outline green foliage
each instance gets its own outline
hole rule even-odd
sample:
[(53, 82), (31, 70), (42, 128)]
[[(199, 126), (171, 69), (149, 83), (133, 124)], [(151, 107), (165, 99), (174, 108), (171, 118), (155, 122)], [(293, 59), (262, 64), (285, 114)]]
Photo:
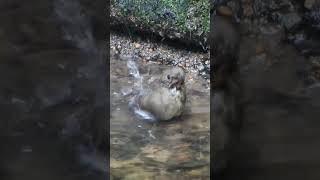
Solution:
[(147, 0), (149, 1), (141, 0), (112, 0), (112, 5), (117, 14), (124, 17), (129, 17), (140, 22), (146, 25), (151, 26), (158, 25), (175, 28), (179, 31), (185, 33), (193, 33), (200, 34), (209, 32), (209, 26), (210, 18), (209, 13), (210, 9), (209, 0)]

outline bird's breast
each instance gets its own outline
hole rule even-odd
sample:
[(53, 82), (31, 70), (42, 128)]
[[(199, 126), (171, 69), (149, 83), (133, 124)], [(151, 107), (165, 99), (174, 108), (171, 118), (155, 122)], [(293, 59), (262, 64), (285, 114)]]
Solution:
[(148, 111), (154, 115), (157, 119), (162, 120), (168, 120), (180, 115), (181, 115), (184, 108), (185, 100), (185, 92), (180, 90), (174, 89), (161, 88), (147, 96), (143, 98), (143, 102), (141, 108)]

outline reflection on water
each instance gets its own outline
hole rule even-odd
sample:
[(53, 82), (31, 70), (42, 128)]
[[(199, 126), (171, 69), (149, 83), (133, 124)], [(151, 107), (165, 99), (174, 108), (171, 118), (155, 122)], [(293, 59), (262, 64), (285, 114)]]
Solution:
[[(187, 97), (186, 109), (184, 114), (181, 119), (169, 122), (164, 122), (152, 123), (144, 121), (129, 110), (129, 102), (143, 85), (138, 81), (148, 82), (153, 76), (162, 72), (167, 66), (155, 64), (143, 63), (140, 61), (132, 61), (128, 63), (131, 59), (117, 59), (111, 55), (110, 64), (110, 85), (111, 109), (110, 132), (111, 154), (110, 163), (111, 169), (111, 179), (185, 179), (209, 179), (209, 155), (210, 157), (209, 130), (210, 119), (209, 112), (209, 90), (204, 79), (188, 72), (186, 77)], [(138, 66), (134, 70), (134, 65)]]

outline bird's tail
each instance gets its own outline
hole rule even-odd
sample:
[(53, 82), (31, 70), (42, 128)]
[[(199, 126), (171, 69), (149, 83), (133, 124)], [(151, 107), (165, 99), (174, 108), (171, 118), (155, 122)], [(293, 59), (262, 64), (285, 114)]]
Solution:
[(140, 108), (141, 101), (142, 99), (141, 100), (141, 95), (136, 95), (138, 96), (135, 96), (130, 100), (129, 105), (129, 109), (137, 116), (139, 117), (137, 118), (150, 122), (155, 122), (156, 120), (156, 118), (150, 113)]

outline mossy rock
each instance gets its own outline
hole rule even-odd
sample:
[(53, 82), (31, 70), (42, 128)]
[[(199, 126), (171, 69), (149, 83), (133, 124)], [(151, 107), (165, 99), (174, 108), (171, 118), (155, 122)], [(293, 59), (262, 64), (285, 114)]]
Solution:
[(210, 15), (210, 3), (206, 0), (152, 0), (148, 1), (138, 0), (112, 0), (111, 7), (111, 25), (122, 24), (138, 29), (142, 29), (146, 31), (150, 31), (163, 37), (163, 38), (178, 39), (182, 41), (204, 46), (206, 47), (207, 35), (209, 31)]

